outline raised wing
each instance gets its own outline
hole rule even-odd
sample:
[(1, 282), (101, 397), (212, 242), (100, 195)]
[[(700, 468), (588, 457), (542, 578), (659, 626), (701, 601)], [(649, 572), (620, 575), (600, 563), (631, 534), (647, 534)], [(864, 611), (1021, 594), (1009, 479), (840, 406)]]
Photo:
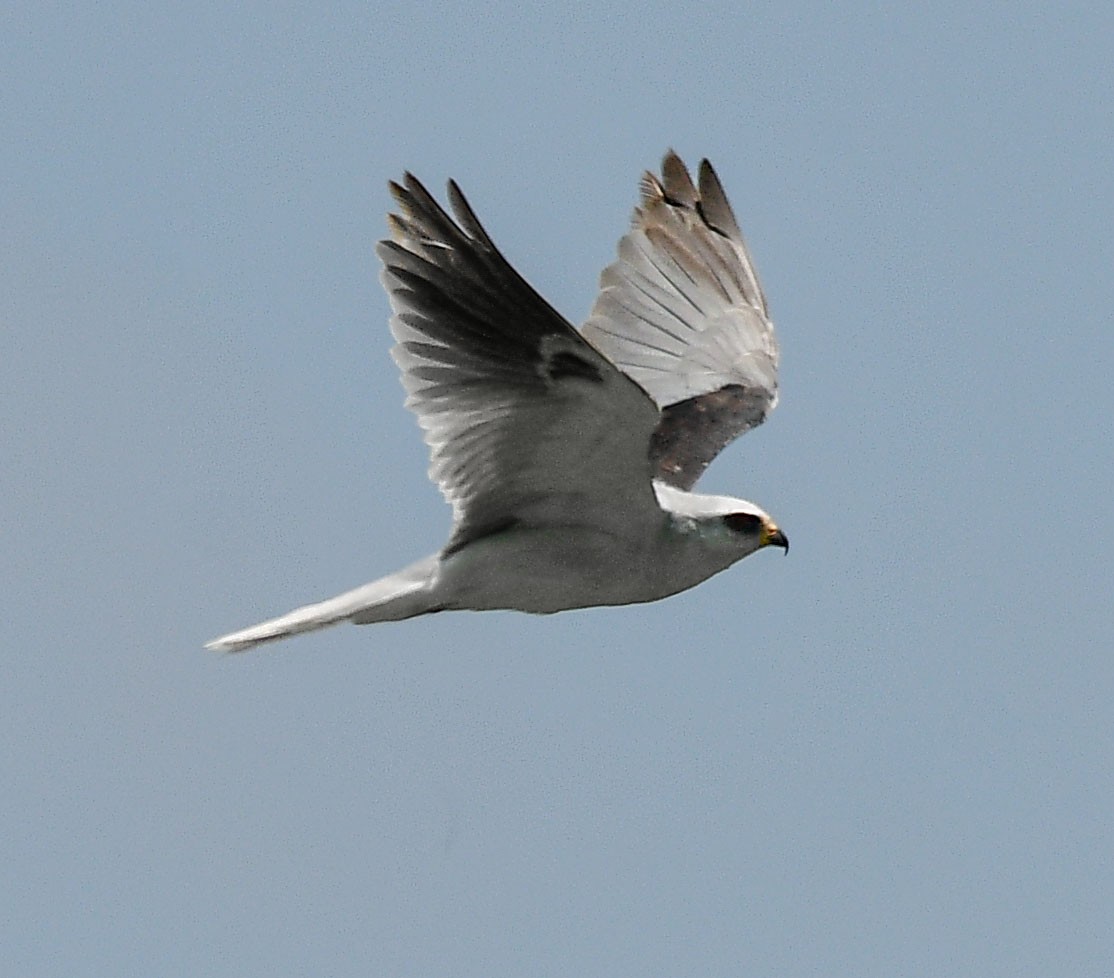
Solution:
[(454, 182), (447, 189), (455, 222), (411, 174), (390, 186), (400, 210), (388, 218), (393, 240), (381, 242), (382, 278), (395, 312), (390, 325), (398, 344), (391, 350), (431, 452), (430, 474), (454, 509), (454, 531), (445, 552), (512, 525), (595, 525), (616, 533), (640, 519), (661, 518), (652, 488), (653, 469), (647, 448), (660, 415), (643, 390), (598, 353), (520, 277), (495, 247)]
[(631, 229), (619, 242), (618, 259), (602, 272), (600, 293), (581, 334), (648, 392), (663, 412), (651, 446), (656, 477), (685, 490), (691, 488), (715, 456), (736, 437), (761, 423), (776, 404), (778, 348), (766, 301), (746, 245), (719, 180), (708, 161), (701, 161), (696, 187), (682, 161), (671, 150), (663, 159), (661, 180), (646, 172)]

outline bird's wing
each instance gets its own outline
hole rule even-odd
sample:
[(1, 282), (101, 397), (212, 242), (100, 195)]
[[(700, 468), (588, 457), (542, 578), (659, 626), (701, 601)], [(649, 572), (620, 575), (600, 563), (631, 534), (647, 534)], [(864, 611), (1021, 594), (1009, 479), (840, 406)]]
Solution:
[(652, 489), (653, 468), (648, 449), (660, 412), (643, 390), (599, 353), (516, 272), (495, 247), (454, 182), (447, 188), (455, 221), (410, 173), (400, 184), (390, 184), (399, 212), (388, 217), (393, 239), (379, 243), (383, 282), (395, 311), (390, 324), (397, 343), (392, 352), (431, 452), (430, 474), (454, 509), (454, 528), (445, 552), (512, 525), (563, 526), (592, 525), (614, 532), (636, 532), (637, 521), (662, 517)]
[(702, 160), (696, 186), (682, 161), (671, 150), (663, 160), (661, 180), (646, 172), (631, 229), (619, 242), (618, 259), (601, 274), (601, 290), (582, 332), (591, 343), (650, 394), (663, 413), (651, 445), (656, 477), (685, 490), (691, 488), (715, 456), (736, 437), (761, 423), (776, 404), (778, 349), (765, 298), (741, 232), (719, 180), (709, 162)]

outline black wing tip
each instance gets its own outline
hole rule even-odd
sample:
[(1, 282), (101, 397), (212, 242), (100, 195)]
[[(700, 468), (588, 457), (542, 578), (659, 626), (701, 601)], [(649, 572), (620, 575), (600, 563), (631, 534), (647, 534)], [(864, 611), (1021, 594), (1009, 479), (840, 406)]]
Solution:
[(662, 178), (661, 182), (664, 189), (664, 199), (675, 206), (694, 208), (698, 203), (699, 195), (687, 167), (674, 150), (669, 149), (664, 156), (661, 164)]
[(494, 244), (469, 202), (467, 198), (454, 179), (449, 179), (447, 183), (447, 195), (454, 214), (458, 223), (470, 237), (495, 251)]
[(467, 243), (473, 246), (478, 244), (487, 249), (497, 250), (456, 181), (452, 179), (447, 180), (447, 199), (452, 213), (445, 209), (422, 182), (411, 171), (405, 170), (400, 180), (388, 180), (388, 190), (398, 206), (398, 213), (387, 213), (388, 227), (394, 240), (427, 243), (433, 241), (451, 245)]
[(400, 180), (388, 180), (388, 188), (395, 201), (405, 210), (412, 210), (426, 200), (433, 200), (432, 196), (418, 178), (410, 170), (404, 171)]
[(699, 208), (702, 217), (711, 229), (730, 239), (741, 242), (742, 234), (726, 193), (716, 171), (709, 160), (702, 159), (699, 167), (698, 180), (700, 203)]
[[(736, 241), (742, 241), (741, 232), (723, 186), (711, 162), (706, 157), (700, 160), (695, 183), (687, 166), (674, 149), (669, 148), (662, 158), (660, 178), (651, 172), (644, 173), (640, 185), (643, 206), (659, 203), (695, 212), (708, 228), (718, 234)], [(640, 218), (636, 212), (635, 222)]]
[(391, 241), (419, 254), (429, 254), (431, 248), (447, 247), (453, 250), (473, 250), (478, 242), (483, 247), (491, 247), (490, 239), (483, 232), (454, 181), (449, 182), (449, 198), (456, 218), (445, 209), (421, 181), (407, 169), (399, 180), (387, 180), (388, 189), (396, 204), (396, 210), (387, 214), (386, 221)]

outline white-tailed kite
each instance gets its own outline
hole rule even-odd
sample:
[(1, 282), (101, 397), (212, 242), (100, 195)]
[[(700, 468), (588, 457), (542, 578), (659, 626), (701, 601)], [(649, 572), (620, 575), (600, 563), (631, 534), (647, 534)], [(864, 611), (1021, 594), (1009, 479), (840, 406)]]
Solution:
[(391, 187), (399, 212), (388, 217), (392, 237), (377, 246), (392, 307), (393, 355), (432, 456), (430, 473), (453, 508), (452, 534), (442, 551), (362, 587), (211, 641), (207, 648), (232, 651), (344, 621), (367, 624), (447, 610), (514, 609), (534, 613), (652, 601), (689, 589), (766, 545), (788, 548), (788, 539), (765, 511), (747, 501), (689, 491), (714, 457), (733, 439), (762, 422), (777, 401), (778, 349), (763, 292), (734, 215), (713, 168), (702, 160), (695, 186), (683, 162), (671, 151), (663, 160), (661, 179), (645, 173), (631, 228), (618, 245), (618, 259), (603, 271), (596, 305), (579, 333), (505, 261), (454, 182), (448, 184), (451, 217), (410, 173)]

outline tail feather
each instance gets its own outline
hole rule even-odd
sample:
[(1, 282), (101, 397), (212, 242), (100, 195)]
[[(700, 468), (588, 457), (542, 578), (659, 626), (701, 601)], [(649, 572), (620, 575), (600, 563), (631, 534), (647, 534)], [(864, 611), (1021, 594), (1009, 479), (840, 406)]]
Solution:
[(301, 607), (281, 616), (223, 636), (207, 643), (205, 648), (217, 651), (237, 652), (246, 650), (263, 643), (322, 628), (347, 620), (362, 624), (375, 622), (400, 620), (436, 610), (430, 591), (439, 562), (437, 556), (431, 556), (395, 573), (329, 599)]

